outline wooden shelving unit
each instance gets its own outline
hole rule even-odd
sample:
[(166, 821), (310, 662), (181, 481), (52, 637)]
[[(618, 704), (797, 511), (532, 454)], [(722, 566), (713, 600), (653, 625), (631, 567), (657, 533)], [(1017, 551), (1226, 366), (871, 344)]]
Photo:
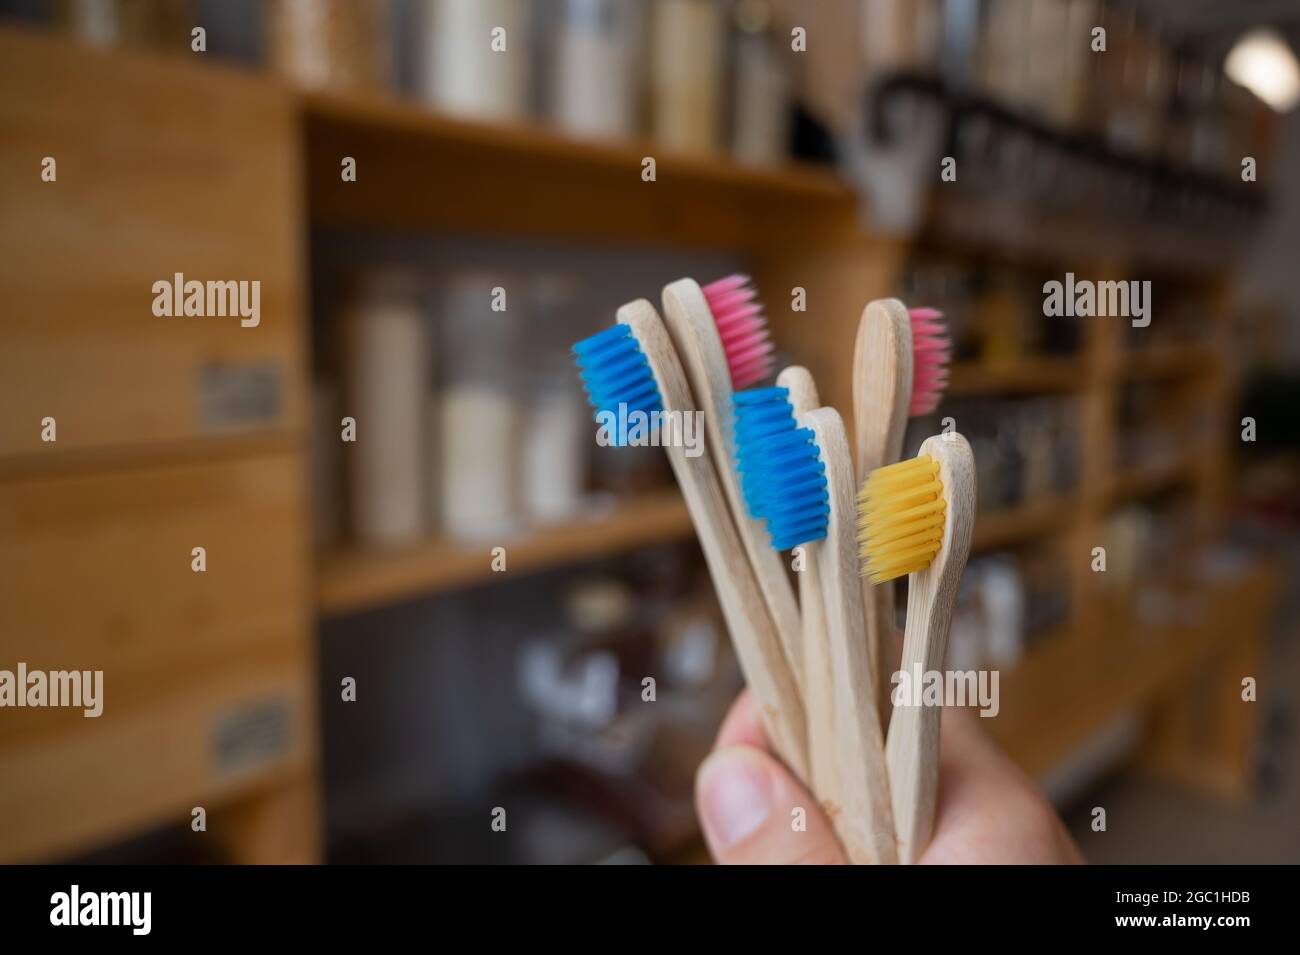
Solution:
[[(314, 225), (440, 230), (465, 234), (529, 235), (582, 240), (602, 239), (679, 246), (718, 246), (753, 250), (771, 246), (775, 238), (813, 240), (830, 226), (850, 227), (856, 203), (851, 191), (827, 168), (794, 164), (778, 169), (754, 168), (721, 158), (674, 154), (651, 144), (607, 144), (573, 139), (535, 125), (495, 125), (434, 115), (424, 107), (393, 98), (298, 94), (305, 131), (309, 214)], [(357, 159), (357, 182), (342, 183), (339, 172), (343, 155)], [(643, 180), (644, 162), (654, 160), (654, 181)]]
[[(816, 376), (824, 401), (850, 414), (849, 353), (860, 311), (868, 300), (897, 294), (903, 263), (918, 244), (866, 229), (857, 198), (830, 170), (796, 165), (773, 170), (663, 152), (652, 144), (605, 145), (579, 142), (533, 126), (498, 127), (433, 116), (417, 105), (390, 99), (299, 94), (264, 76), (133, 55), (88, 53), (57, 41), (3, 32), (0, 65), (13, 82), (24, 123), (59, 104), (24, 99), (77, 86), (82, 120), (156, 90), (167, 157), (209, 155), (214, 143), (236, 145), (163, 183), (153, 173), (158, 157), (119, 146), (94, 160), (152, 199), (80, 235), (81, 257), (98, 266), (144, 207), (163, 235), (189, 235), (195, 222), (180, 220), (205, 200), (225, 204), (201, 214), (224, 224), (226, 232), (191, 251), (216, 274), (266, 274), (268, 314), (280, 315), (255, 337), (212, 330), (198, 347), (147, 326), (169, 377), (144, 381), (135, 366), (82, 362), (100, 376), (83, 388), (87, 413), (117, 414), (111, 436), (122, 448), (79, 447), (76, 431), (60, 423), (72, 453), (54, 469), (70, 480), (134, 465), (139, 422), (149, 422), (148, 443), (199, 488), (211, 482), (208, 453), (225, 439), (191, 432), (195, 369), (221, 360), (279, 363), (286, 403), (280, 418), (247, 440), (248, 473), (234, 475), (232, 497), (203, 517), (215, 538), (271, 491), (280, 491), (266, 549), (246, 555), (254, 572), (236, 578), (174, 610), (183, 621), (225, 619), (202, 601), (236, 612), (248, 588), (275, 574), (302, 584), (276, 608), (293, 716), (309, 713), (316, 680), (307, 643), (311, 619), (493, 581), (491, 548), (438, 539), (400, 550), (334, 549), (310, 559), (305, 444), (308, 405), (306, 287), (300, 239), (310, 228), (502, 236), (729, 250), (741, 257), (767, 299), (774, 339)], [(1012, 362), (955, 366), (952, 395), (1063, 393), (1077, 396), (1084, 467), (1078, 490), (979, 518), (973, 547), (981, 552), (1052, 537), (1070, 554), (1073, 617), (1064, 634), (1041, 645), (1008, 679), (1006, 714), (994, 727), (1023, 765), (1042, 771), (1112, 714), (1148, 705), (1217, 647), (1213, 639), (1182, 640), (1176, 628), (1153, 636), (1134, 623), (1130, 607), (1101, 612), (1086, 560), (1110, 508), (1121, 501), (1186, 481), (1212, 527), (1227, 457), (1221, 442), (1144, 472), (1115, 473), (1115, 393), (1125, 379), (1189, 376), (1222, 411), (1229, 397), (1215, 345), (1123, 356), (1115, 326), (1094, 320), (1078, 358), (1028, 357)], [(301, 733), (291, 757), (275, 770), (217, 784), (197, 765), (154, 791), (148, 820), (137, 813), (98, 819), (81, 833), (88, 839), (127, 834), (211, 796), (244, 822), (235, 827), (255, 834), (243, 858), (313, 859), (321, 851), (312, 817), (318, 786), (315, 731), (293, 723)], [(1098, 274), (1128, 275), (1151, 246), (1139, 231), (1076, 222), (962, 200), (937, 203), (932, 226), (960, 254), (1061, 263), (1082, 255)], [(504, 543), (511, 577), (691, 536), (690, 521), (675, 489), (622, 500), (587, 520), (530, 530)], [(83, 338), (103, 333), (99, 304), (121, 308), (123, 278), (99, 267), (99, 297), (83, 303), (61, 298), (71, 261), (51, 254), (59, 270), (40, 272), (46, 260), (31, 256), (30, 288), (47, 290), (9, 313), (95, 315)], [(1206, 244), (1161, 234), (1161, 260), (1190, 270), (1227, 267)], [(257, 834), (287, 806), (300, 835), (269, 851)], [(48, 189), (7, 219), (14, 249), (28, 247), (16, 223), (39, 220)], [(157, 244), (132, 288), (171, 272), (171, 250)], [(106, 557), (78, 601), (112, 601)], [(35, 858), (61, 847), (56, 833), (29, 829), (23, 853)], [(46, 465), (7, 463), (0, 479), (25, 481), (51, 473)], [(80, 125), (61, 118), (49, 141), (73, 154)], [(2, 182), (35, 182), (29, 157), (48, 147), (42, 138)], [(340, 181), (342, 157), (357, 160), (357, 182)], [(790, 311), (790, 291), (804, 289), (809, 312)], [(1064, 238), (1061, 243), (1025, 243), (1025, 235), (1044, 232)], [(188, 624), (157, 633), (162, 653)], [(38, 369), (49, 381), (72, 381), (66, 369)], [(184, 752), (201, 753), (207, 738), (195, 731)], [(28, 346), (51, 326), (23, 325)], [(125, 355), (117, 339), (98, 347), (104, 355)], [(1223, 313), (1223, 279), (1208, 306)], [(646, 158), (655, 159), (655, 181), (641, 178)], [(265, 681), (241, 673), (237, 692)], [(220, 133), (196, 118), (214, 109)], [(232, 625), (220, 637), (237, 642), (247, 634)], [(258, 218), (270, 208), (276, 218), (273, 233)], [(135, 716), (131, 732), (159, 729)], [(968, 230), (973, 222), (994, 230), (982, 238)], [(62, 778), (60, 793), (76, 791), (76, 780)]]
[(781, 167), (747, 166), (723, 157), (668, 153), (652, 141), (616, 142), (574, 138), (537, 123), (490, 123), (432, 113), (425, 105), (391, 96), (304, 92), (297, 94), (310, 131), (314, 134), (338, 133), (405, 140), (408, 146), (418, 140), (448, 151), (487, 152), (496, 157), (524, 162), (547, 178), (550, 172), (546, 164), (556, 163), (585, 175), (607, 173), (621, 176), (630, 169), (639, 172), (643, 157), (657, 157), (674, 178), (714, 189), (752, 191), (766, 201), (783, 196), (792, 200), (834, 203), (854, 202), (853, 193), (833, 172), (821, 166), (793, 162)]
[[(1159, 715), (1156, 741), (1144, 750), (1143, 759), (1155, 768), (1169, 769), (1177, 762), (1177, 774), (1228, 796), (1242, 797), (1248, 789), (1247, 755), (1229, 727), (1206, 734), (1206, 713), (1216, 702), (1204, 689), (1213, 684), (1230, 697), (1240, 692), (1237, 673), (1247, 673), (1259, 650), (1258, 634), (1280, 582), (1276, 569), (1259, 561), (1237, 580), (1200, 593), (1210, 620), (1143, 623), (1138, 619), (1132, 592), (1099, 595), (1089, 629), (1073, 628), (1044, 638), (1024, 660), (1002, 677), (1002, 715), (987, 722), (991, 731), (1030, 773), (1045, 773), (1118, 716), (1142, 714), (1167, 695), (1175, 696), (1177, 716)], [(1182, 729), (1187, 710), (1199, 711), (1199, 738), (1192, 746), (1205, 760), (1190, 759), (1187, 747), (1171, 742), (1171, 721)], [(1192, 676), (1201, 680), (1202, 696), (1189, 698), (1178, 692)], [(1240, 643), (1223, 641), (1224, 630), (1243, 635)], [(1206, 683), (1205, 661), (1221, 664)], [(1181, 583), (1172, 578), (1163, 584), (1176, 594)]]
[[(1226, 368), (1230, 260), (1219, 237), (1177, 237), (1165, 229), (1124, 228), (1122, 236), (1104, 222), (1071, 223), (1053, 214), (967, 197), (936, 197), (915, 254), (1003, 269), (1104, 279), (1156, 279), (1163, 290), (1173, 285), (1196, 297), (1213, 329), (1208, 340), (1132, 351), (1124, 345), (1131, 333), (1115, 319), (1084, 319), (1080, 353), (1069, 357), (1029, 356), (1013, 361), (959, 363), (952, 368), (950, 394), (1016, 396), (1057, 394), (1075, 399), (1082, 465), (1079, 484), (1069, 496), (1033, 500), (977, 519), (972, 550), (980, 552), (1051, 540), (1069, 566), (1070, 620), (1061, 632), (1037, 639), (1024, 661), (1004, 675), (1002, 716), (988, 723), (1018, 761), (1031, 772), (1046, 773), (1112, 720), (1126, 713), (1150, 717), (1152, 727), (1165, 726), (1191, 676), (1203, 681), (1227, 650), (1223, 634), (1208, 619), (1182, 625), (1143, 623), (1132, 595), (1117, 599), (1090, 565), (1092, 549), (1107, 542), (1107, 522), (1118, 507), (1169, 492), (1193, 501), (1195, 546), (1179, 560), (1190, 568), (1218, 525), (1228, 467), (1227, 429), (1220, 427), (1230, 407), (1231, 393)], [(1211, 426), (1206, 439), (1146, 465), (1128, 468), (1118, 465), (1119, 417), (1122, 390), (1131, 383), (1176, 387), (1189, 398), (1188, 414), (1208, 414)], [(1234, 741), (1221, 743), (1213, 789), (1241, 792), (1247, 784), (1248, 729), (1221, 705), (1198, 719), (1233, 726)], [(1171, 745), (1163, 729), (1142, 741), (1141, 758), (1164, 769), (1175, 764), (1183, 779), (1197, 776), (1194, 742), (1184, 735)], [(1231, 586), (1212, 590), (1206, 605), (1217, 613), (1239, 598)], [(1259, 567), (1246, 588), (1261, 601), (1269, 569)]]
[[(317, 582), (317, 602), (322, 614), (337, 614), (354, 612), (391, 601), (424, 596), (490, 581), (493, 576), (491, 546), (435, 539), (417, 546), (393, 549), (339, 548), (328, 550), (321, 556)], [(562, 524), (537, 526), (519, 536), (500, 541), (508, 549), (510, 573), (515, 576), (620, 553), (638, 547), (690, 538), (694, 530), (679, 494), (672, 489), (641, 495), (596, 510), (588, 519)], [(1069, 496), (1054, 496), (1022, 506), (978, 517), (971, 548), (976, 551), (991, 550), (1067, 530), (1078, 503)]]
[[(328, 552), (321, 558), (317, 581), (318, 607), (325, 614), (352, 612), (386, 602), (421, 596), (489, 581), (494, 577), (492, 544), (472, 545), (454, 541), (432, 540), (416, 547), (388, 550), (348, 548)], [(537, 526), (516, 537), (498, 542), (507, 549), (507, 569), (513, 580), (518, 575), (607, 556), (642, 546), (684, 539), (693, 533), (685, 505), (675, 488), (597, 505), (587, 519), (562, 524)]]
[[(11, 252), (0, 264), (6, 307), (0, 315), (0, 561), (5, 581), (0, 636), (5, 659), (42, 667), (101, 669), (106, 690), (104, 711), (93, 720), (74, 710), (29, 710), (0, 719), (0, 860), (26, 862), (65, 858), (169, 824), (188, 828), (193, 807), (205, 807), (211, 848), (241, 862), (309, 862), (321, 859), (317, 689), (306, 473), (306, 346), (298, 116), (284, 89), (246, 71), (215, 68), (198, 57), (165, 58), (87, 49), (50, 35), (0, 27), (0, 123), (7, 143), (0, 155), (0, 240)], [(253, 330), (232, 319), (161, 318), (149, 308), (152, 283), (180, 271), (199, 279), (253, 279), (261, 283), (262, 323)], [(57, 157), (58, 181), (44, 182), (29, 173), (31, 157)], [(57, 441), (46, 444), (32, 424), (48, 414), (58, 421)], [(252, 379), (265, 386), (263, 402), (231, 404)], [(194, 547), (203, 546), (210, 562), (200, 573), (190, 563)]]

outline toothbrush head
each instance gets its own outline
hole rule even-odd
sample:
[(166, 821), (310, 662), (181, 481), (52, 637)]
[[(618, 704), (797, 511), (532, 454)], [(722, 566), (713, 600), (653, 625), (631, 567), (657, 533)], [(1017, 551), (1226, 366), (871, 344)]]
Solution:
[(702, 286), (702, 290), (713, 318), (725, 352), (733, 388), (737, 390), (748, 388), (770, 375), (773, 367), (772, 344), (761, 304), (757, 299), (757, 293), (748, 276), (735, 274)]
[(908, 311), (911, 322), (913, 349), (913, 383), (908, 415), (913, 417), (930, 413), (935, 410), (947, 385), (951, 344), (945, 333), (946, 329), (942, 313), (932, 308), (913, 308)]
[(947, 507), (939, 461), (924, 452), (920, 456), (872, 470), (862, 485), (858, 502), (859, 542), (864, 572), (875, 585), (928, 567), (940, 549), (943, 538)]
[(613, 444), (628, 445), (630, 437), (637, 429), (628, 425), (633, 412), (642, 412), (636, 418), (653, 423), (663, 408), (658, 386), (649, 363), (630, 327), (620, 322), (576, 343), (572, 348), (589, 399), (595, 410), (595, 421), (603, 423), (612, 416), (618, 427), (610, 430)]
[(826, 537), (829, 519), (829, 496), (825, 467), (811, 429), (798, 427), (788, 389), (783, 387), (763, 387), (735, 393), (737, 461), (743, 495), (751, 515), (765, 520), (775, 549), (784, 550)]

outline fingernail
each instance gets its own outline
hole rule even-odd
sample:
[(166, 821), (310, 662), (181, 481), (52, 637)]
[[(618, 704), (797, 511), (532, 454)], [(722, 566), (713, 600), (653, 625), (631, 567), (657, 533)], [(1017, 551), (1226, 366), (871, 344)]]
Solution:
[(738, 749), (723, 749), (710, 756), (701, 769), (701, 807), (705, 818), (703, 822), (715, 839), (725, 845), (732, 845), (746, 838), (760, 827), (771, 811), (773, 795), (773, 785), (769, 774), (760, 762)]

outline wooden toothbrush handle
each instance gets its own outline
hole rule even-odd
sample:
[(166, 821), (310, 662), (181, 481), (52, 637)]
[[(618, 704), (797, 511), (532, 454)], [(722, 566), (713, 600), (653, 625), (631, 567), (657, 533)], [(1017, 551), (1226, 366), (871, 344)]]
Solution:
[(804, 567), (797, 577), (803, 628), (803, 689), (807, 722), (811, 789), (825, 813), (832, 819), (840, 804), (841, 778), (836, 740), (837, 732), (835, 719), (833, 665), (822, 596), (820, 562), (822, 548), (811, 544), (803, 544)]
[(691, 279), (680, 279), (665, 286), (662, 292), (665, 324), (697, 403), (705, 413), (707, 438), (729, 507), (769, 614), (785, 648), (787, 664), (800, 688), (803, 684), (800, 614), (785, 566), (779, 553), (770, 547), (770, 539), (761, 522), (749, 515), (736, 471), (731, 380), (722, 343), (706, 299), (698, 283)]
[[(914, 361), (911, 322), (906, 306), (896, 298), (870, 301), (861, 313), (854, 347), (853, 388), (857, 482), (864, 482), (871, 470), (897, 462), (901, 457), (911, 395)], [(894, 629), (895, 605), (893, 584), (872, 585), (864, 576), (861, 584), (867, 612), (867, 636), (877, 681), (875, 697), (883, 733), (889, 727), (891, 704), (891, 680), (896, 665)]]
[(864, 576), (861, 584), (865, 606), (868, 650), (875, 679), (875, 700), (883, 735), (888, 730), (891, 718), (892, 704), (893, 677), (900, 663), (896, 651), (897, 644), (895, 634), (896, 605), (894, 582), (890, 581), (875, 586)]
[(886, 756), (901, 859), (907, 865), (915, 862), (928, 845), (933, 829), (938, 779), (939, 745), (942, 710), (939, 705), (926, 705), (917, 684), (931, 674), (942, 676), (953, 610), (968, 555), (975, 511), (974, 461), (966, 438), (956, 432), (928, 438), (919, 451), (938, 460), (946, 505), (944, 535), (938, 552), (929, 566), (909, 575), (906, 630), (900, 668), (913, 693), (911, 699), (902, 699), (894, 706), (886, 742)]
[[(805, 714), (800, 694), (786, 657), (786, 651), (766, 604), (727, 503), (713, 458), (707, 451), (691, 455), (686, 448), (671, 442), (665, 449), (691, 517), (747, 684), (755, 695), (761, 721), (774, 750), (804, 784), (809, 781)], [(631, 327), (654, 375), (666, 413), (696, 414), (686, 377), (665, 325), (652, 304), (640, 299), (618, 309), (618, 320)]]
[(811, 428), (824, 463), (830, 501), (827, 537), (810, 545), (817, 550), (832, 681), (831, 690), (838, 772), (839, 809), (830, 818), (852, 863), (896, 863), (897, 848), (882, 736), (875, 699), (875, 677), (870, 664), (858, 571), (855, 488), (847, 435), (838, 413), (832, 408), (820, 408), (801, 416), (800, 423)]
[[(913, 699), (905, 699), (894, 705), (885, 747), (900, 862), (913, 865), (928, 844), (932, 833), (937, 789), (939, 740), (942, 708), (936, 705), (925, 705)], [(942, 666), (942, 650), (946, 645), (952, 603), (947, 604), (948, 613), (931, 604), (929, 587), (916, 587), (916, 581), (931, 577), (929, 568), (913, 575), (909, 593), (909, 612), (901, 666), (908, 689), (920, 693), (914, 682), (917, 676), (936, 671)]]
[(805, 785), (809, 780), (806, 719), (800, 693), (787, 666), (784, 647), (764, 604), (762, 595), (728, 511), (726, 502), (710, 458), (706, 455), (689, 459), (680, 448), (669, 448), (669, 457), (693, 521), (746, 682), (754, 693), (764, 729), (777, 754)]
[[(842, 803), (841, 788), (842, 782), (836, 740), (833, 669), (822, 590), (822, 547), (806, 542), (799, 548), (802, 558), (802, 568), (796, 573), (802, 627), (800, 685), (804, 699), (808, 730), (808, 748), (812, 791), (830, 819)], [(777, 375), (776, 384), (789, 390), (789, 400), (796, 416), (801, 417), (821, 406), (815, 382), (810, 372), (802, 366), (788, 366)]]

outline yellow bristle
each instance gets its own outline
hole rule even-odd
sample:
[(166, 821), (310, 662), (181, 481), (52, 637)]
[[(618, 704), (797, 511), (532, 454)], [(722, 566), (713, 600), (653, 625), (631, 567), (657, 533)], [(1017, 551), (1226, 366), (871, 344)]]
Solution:
[(864, 571), (873, 583), (881, 583), (920, 570), (929, 565), (939, 550), (944, 532), (946, 509), (938, 462), (929, 456), (922, 456), (873, 470), (864, 482), (859, 495), (858, 518), (859, 540)]

